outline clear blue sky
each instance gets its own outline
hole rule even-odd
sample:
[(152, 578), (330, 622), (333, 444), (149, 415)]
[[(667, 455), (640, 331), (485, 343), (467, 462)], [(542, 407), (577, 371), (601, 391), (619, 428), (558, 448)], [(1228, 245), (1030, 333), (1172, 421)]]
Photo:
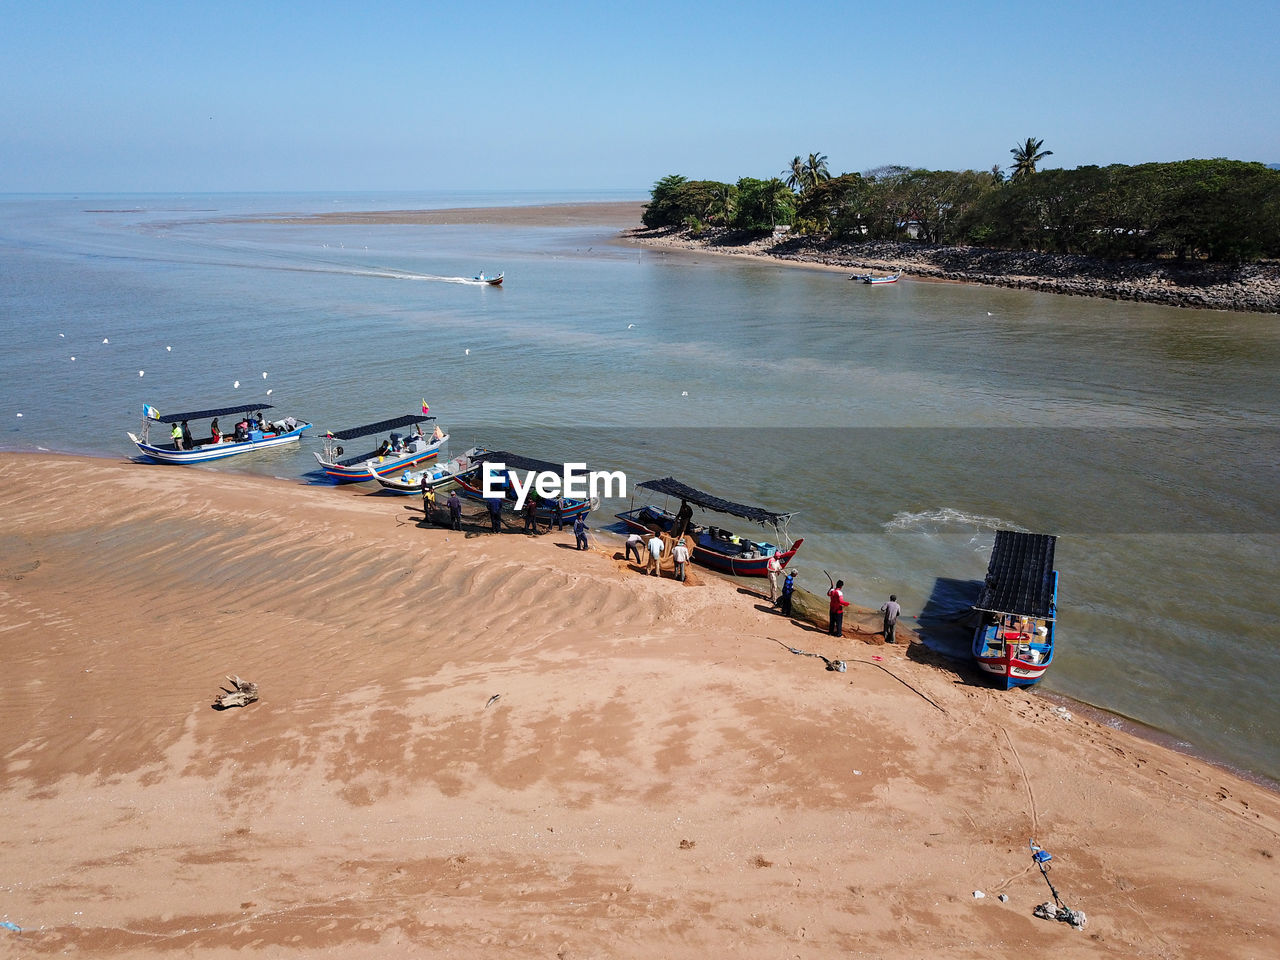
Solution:
[(628, 3), (298, 2), (0, 0), (0, 192), (635, 188), (641, 192), (666, 173), (721, 180), (778, 175), (795, 154), (826, 153), (832, 173), (861, 171), (887, 163), (950, 169), (1007, 166), (1012, 145), (1033, 135), (1055, 152), (1042, 167), (1214, 157), (1280, 162), (1280, 3), (1270, 0), (1208, 4), (1166, 0), (1053, 3), (902, 2), (890, 4), (740, 2)]

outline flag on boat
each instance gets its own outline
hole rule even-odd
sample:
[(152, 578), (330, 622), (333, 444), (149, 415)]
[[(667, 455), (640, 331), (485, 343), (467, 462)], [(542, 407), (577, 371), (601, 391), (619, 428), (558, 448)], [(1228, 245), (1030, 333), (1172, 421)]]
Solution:
[(429, 412), (429, 405), (424, 398), (422, 401), (422, 414), (426, 416)]
[(160, 420), (160, 412), (153, 406), (144, 404), (143, 409), (143, 415), (145, 419)]

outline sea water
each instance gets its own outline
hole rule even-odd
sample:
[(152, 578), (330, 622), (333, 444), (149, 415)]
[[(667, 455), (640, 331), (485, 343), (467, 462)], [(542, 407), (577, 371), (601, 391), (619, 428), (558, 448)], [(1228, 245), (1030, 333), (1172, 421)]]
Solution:
[[(849, 599), (875, 608), (894, 592), (933, 646), (963, 657), (967, 640), (957, 622), (976, 592), (998, 527), (1058, 534), (1059, 649), (1043, 687), (1155, 727), (1190, 748), (1264, 777), (1280, 778), (1276, 567), (1280, 332), (1275, 316), (1187, 310), (978, 286), (917, 282), (865, 287), (838, 271), (794, 269), (706, 255), (670, 254), (616, 242), (617, 227), (347, 225), (256, 222), (260, 216), (643, 198), (643, 191), (585, 194), (0, 196), (0, 448), (130, 457), (144, 402), (167, 412), (258, 402), (316, 424), (303, 444), (191, 470), (261, 473), (315, 484), (318, 435), (432, 405), (458, 453), (473, 443), (626, 473), (632, 481), (670, 476), (729, 499), (795, 513), (781, 539), (806, 538), (794, 562), (803, 587), (824, 593), (828, 574), (844, 579)], [(746, 522), (725, 516), (712, 521), (758, 539), (780, 539)], [(480, 271), (507, 274), (501, 289), (463, 282)], [(628, 503), (612, 503), (593, 516), (597, 528)]]

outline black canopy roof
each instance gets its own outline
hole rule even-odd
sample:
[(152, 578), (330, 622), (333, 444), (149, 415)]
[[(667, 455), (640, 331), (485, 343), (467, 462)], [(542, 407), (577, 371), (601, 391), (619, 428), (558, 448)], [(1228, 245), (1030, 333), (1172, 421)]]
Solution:
[(974, 608), (982, 611), (1043, 619), (1054, 619), (1054, 553), (1056, 536), (1006, 531), (997, 531), (986, 578)]
[(398, 428), (436, 419), (434, 416), (418, 415), (408, 415), (338, 431), (331, 431), (331, 435), (336, 439), (347, 440), (389, 431)]
[(675, 497), (708, 510), (736, 516), (759, 523), (777, 526), (791, 517), (794, 513), (779, 513), (760, 508), (729, 501), (707, 494), (669, 477), (658, 480), (649, 480), (641, 482), (637, 486)]
[(555, 463), (527, 457), (506, 451), (488, 451), (478, 458), (484, 464), (504, 464), (509, 469), (516, 469), (528, 471), (563, 473), (565, 465), (561, 463)]
[(272, 408), (272, 404), (260, 403), (165, 415), (158, 418), (159, 422), (168, 423), (177, 423), (184, 420), (197, 419), (209, 419), (233, 414), (253, 412)]

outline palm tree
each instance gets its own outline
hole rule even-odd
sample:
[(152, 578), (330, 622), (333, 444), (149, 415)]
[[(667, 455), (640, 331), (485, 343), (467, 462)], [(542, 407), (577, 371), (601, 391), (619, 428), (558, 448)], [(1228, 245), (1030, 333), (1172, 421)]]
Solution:
[(792, 159), (788, 169), (784, 169), (782, 173), (786, 176), (785, 185), (793, 190), (803, 191), (807, 181), (806, 167), (798, 155)]
[(831, 179), (827, 163), (827, 155), (811, 153), (803, 165), (805, 188), (810, 189), (814, 187), (820, 182)]
[(1053, 151), (1041, 151), (1043, 140), (1028, 137), (1025, 143), (1009, 150), (1014, 157), (1014, 162), (1011, 167), (1013, 179), (1018, 179), (1036, 172), (1036, 163), (1045, 157), (1052, 155)]

